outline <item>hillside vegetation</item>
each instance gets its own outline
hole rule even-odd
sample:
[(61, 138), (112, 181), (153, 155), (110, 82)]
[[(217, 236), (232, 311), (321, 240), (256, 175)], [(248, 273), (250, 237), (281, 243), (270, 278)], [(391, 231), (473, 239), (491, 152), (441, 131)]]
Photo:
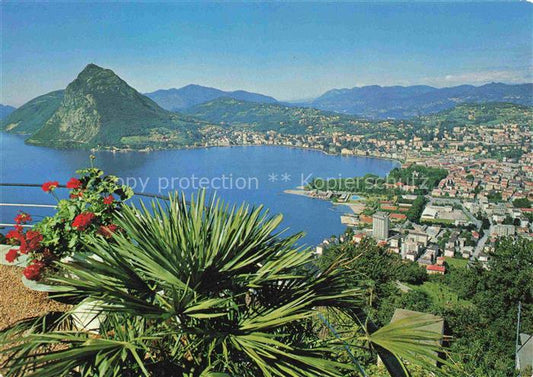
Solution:
[(519, 105), (510, 103), (494, 103), (473, 104), (463, 104), (459, 105), (454, 108), (439, 113), (421, 117), (420, 121), (423, 123), (441, 122), (447, 125), (456, 126), (474, 126), (483, 124), (492, 126), (500, 124), (504, 122), (511, 123), (523, 124), (531, 121), (532, 112), (530, 106)]
[(60, 90), (51, 92), (38, 97), (28, 102), (13, 112), (2, 121), (2, 127), (4, 130), (19, 134), (31, 134), (39, 130), (44, 124), (54, 113), (60, 105), (64, 95), (64, 90)]
[(338, 114), (325, 112), (311, 108), (292, 107), (279, 104), (265, 104), (241, 101), (230, 98), (221, 98), (195, 106), (187, 110), (187, 113), (197, 118), (222, 125), (245, 126), (249, 129), (262, 132), (273, 131), (289, 134), (311, 134), (323, 132), (332, 132), (341, 131), (353, 133), (359, 131), (360, 123), (357, 118)]

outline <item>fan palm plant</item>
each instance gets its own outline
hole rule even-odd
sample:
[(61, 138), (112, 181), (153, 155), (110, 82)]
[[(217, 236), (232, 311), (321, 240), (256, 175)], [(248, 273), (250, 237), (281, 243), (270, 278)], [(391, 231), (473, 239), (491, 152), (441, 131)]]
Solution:
[[(364, 303), (363, 291), (349, 287), (344, 270), (333, 267), (320, 274), (309, 268), (313, 260), (312, 252), (295, 246), (300, 235), (284, 237), (277, 230), (282, 216), (271, 217), (261, 208), (229, 207), (214, 199), (208, 200), (202, 192), (189, 203), (183, 197), (171, 196), (167, 203), (153, 202), (150, 208), (125, 207), (115, 221), (121, 230), (110, 241), (95, 235), (86, 246), (95, 257), (74, 256), (74, 262), (62, 265), (65, 275), (51, 279), (56, 285), (54, 296), (77, 303), (72, 311), (63, 315), (54, 313), (21, 322), (3, 332), (5, 364), (6, 376), (315, 376), (337, 376), (357, 373), (353, 363), (336, 361), (335, 353), (347, 346), (334, 337), (317, 337), (319, 308), (353, 312)], [(400, 361), (384, 347), (395, 348), (394, 338), (387, 343), (386, 332), (377, 333), (376, 350), (382, 351), (387, 363), (402, 370)], [(97, 307), (86, 314), (97, 316), (96, 328), (71, 327), (81, 307)], [(360, 321), (361, 311), (352, 316)], [(365, 338), (372, 343), (372, 335)]]

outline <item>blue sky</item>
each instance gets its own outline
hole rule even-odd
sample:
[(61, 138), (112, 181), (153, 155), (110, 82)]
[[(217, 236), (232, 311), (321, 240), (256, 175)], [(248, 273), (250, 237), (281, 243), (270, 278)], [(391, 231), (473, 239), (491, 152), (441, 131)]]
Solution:
[(515, 83), (532, 81), (533, 4), (521, 2), (493, 3), (306, 3), (230, 3), (226, 2), (172, 3), (71, 3), (3, 3), (1, 7), (2, 96), (0, 102), (17, 106), (38, 95), (65, 87), (87, 63), (91, 62), (112, 69), (140, 92), (182, 86), (193, 83), (229, 90), (241, 89), (264, 93), (283, 100), (309, 98), (330, 89), (374, 84), (385, 85), (425, 84), (442, 87), (468, 83), (479, 85), (491, 81)]

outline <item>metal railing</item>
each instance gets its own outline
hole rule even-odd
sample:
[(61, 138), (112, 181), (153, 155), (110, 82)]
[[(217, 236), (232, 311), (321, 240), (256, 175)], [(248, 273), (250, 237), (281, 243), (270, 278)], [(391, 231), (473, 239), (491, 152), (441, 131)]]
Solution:
[[(42, 186), (41, 184), (25, 183), (0, 183), (0, 187), (24, 187), (37, 188), (41, 188)], [(134, 192), (134, 195), (153, 198), (168, 200), (168, 197), (163, 195), (157, 194), (148, 193)], [(56, 187), (61, 188), (67, 188), (66, 185), (59, 185)]]
[[(56, 205), (52, 204), (44, 204), (22, 203), (0, 203), (0, 207), (15, 207), (22, 208), (26, 207), (31, 208), (56, 208)], [(41, 184), (29, 183), (0, 183), (0, 187), (7, 187), (30, 188), (40, 188), (43, 186)], [(168, 197), (163, 195), (150, 193), (134, 192), (134, 195), (137, 196), (149, 198), (153, 198), (166, 200), (170, 199)], [(13, 227), (18, 224), (10, 223), (0, 223), (0, 228), (9, 227)], [(25, 224), (21, 226), (23, 227), (31, 228), (34, 225), (29, 224)], [(66, 185), (58, 185), (57, 187), (61, 189), (67, 189)]]

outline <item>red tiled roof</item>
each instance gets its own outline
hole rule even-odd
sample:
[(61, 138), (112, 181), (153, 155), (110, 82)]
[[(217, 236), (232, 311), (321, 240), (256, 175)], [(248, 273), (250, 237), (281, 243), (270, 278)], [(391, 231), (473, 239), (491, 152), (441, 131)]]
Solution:
[(434, 271), (443, 272), (443, 274), (446, 270), (447, 269), (443, 266), (433, 265), (427, 265), (426, 269), (430, 271)]
[(388, 216), (393, 219), (397, 219), (402, 220), (407, 218), (407, 216), (405, 214), (393, 213)]
[(372, 217), (361, 214), (360, 217), (360, 221), (364, 223), (372, 223), (373, 221)]

